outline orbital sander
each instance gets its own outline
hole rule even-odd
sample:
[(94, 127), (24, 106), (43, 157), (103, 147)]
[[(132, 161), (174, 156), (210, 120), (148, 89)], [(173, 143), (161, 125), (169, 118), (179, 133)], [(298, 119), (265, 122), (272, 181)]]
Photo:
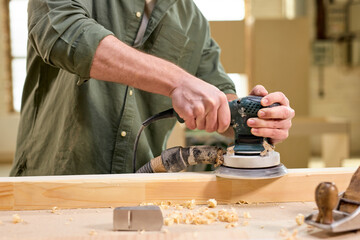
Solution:
[[(230, 125), (233, 127), (235, 135), (235, 145), (229, 148), (224, 156), (224, 162), (215, 172), (218, 176), (226, 178), (235, 178), (244, 179), (252, 178), (256, 179), (281, 177), (287, 173), (287, 169), (280, 161), (280, 154), (272, 149), (275, 148), (269, 143), (267, 138), (254, 136), (251, 132), (251, 128), (247, 124), (247, 120), (250, 118), (256, 118), (259, 110), (264, 108), (261, 104), (262, 97), (256, 96), (249, 96), (235, 100), (229, 103), (231, 114), (231, 121)], [(275, 103), (267, 107), (272, 107), (279, 106), (279, 104)]]
[[(267, 138), (254, 136), (251, 132), (251, 128), (247, 124), (247, 119), (257, 117), (258, 111), (263, 108), (268, 108), (261, 105), (261, 101), (262, 97), (256, 96), (249, 96), (229, 102), (229, 106), (231, 114), (231, 121), (230, 125), (234, 128), (235, 140), (234, 145), (225, 150), (212, 146), (193, 146), (184, 148), (180, 147), (176, 147), (164, 150), (160, 156), (153, 159), (138, 170), (135, 169), (136, 163), (136, 152), (137, 146), (141, 133), (145, 127), (155, 121), (166, 118), (175, 117), (182, 123), (184, 122), (173, 109), (170, 109), (155, 115), (144, 121), (135, 141), (134, 147), (133, 168), (134, 173), (171, 172), (178, 172), (186, 169), (187, 166), (202, 163), (220, 165), (215, 171), (215, 174), (220, 177), (242, 179), (263, 179), (280, 177), (287, 174), (287, 169), (280, 161), (280, 156), (278, 152), (274, 151), (274, 147), (269, 143)], [(280, 106), (276, 103), (267, 107)]]

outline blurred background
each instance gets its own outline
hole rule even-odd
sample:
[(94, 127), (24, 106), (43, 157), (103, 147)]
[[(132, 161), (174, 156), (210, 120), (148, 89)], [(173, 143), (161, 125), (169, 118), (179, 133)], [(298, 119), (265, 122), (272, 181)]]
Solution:
[[(289, 139), (275, 147), (281, 153), (281, 161), (289, 168), (360, 166), (360, 0), (193, 0), (209, 21), (213, 37), (222, 49), (221, 60), (226, 70), (235, 83), (239, 96), (246, 96), (253, 86), (263, 84), (270, 92), (281, 91), (285, 93), (296, 112)], [(7, 176), (13, 160), (20, 110), (22, 88), (26, 73), (27, 17), (27, 0), (0, 0), (0, 176)], [(203, 131), (188, 131), (184, 125), (178, 124), (169, 139), (167, 146), (203, 144), (225, 146), (232, 141), (214, 133), (210, 134)]]

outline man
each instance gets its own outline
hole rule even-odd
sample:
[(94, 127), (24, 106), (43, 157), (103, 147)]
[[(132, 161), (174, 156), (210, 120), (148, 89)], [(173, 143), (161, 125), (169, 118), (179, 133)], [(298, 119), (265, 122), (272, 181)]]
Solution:
[[(230, 117), (227, 99), (231, 100), (236, 98), (233, 84), (224, 71), (219, 61), (219, 48), (211, 38), (207, 21), (191, 0), (109, 0), (105, 1), (87, 0), (30, 0), (28, 9), (29, 15), (29, 35), (27, 69), (27, 76), (23, 93), (21, 117), (15, 161), (10, 175), (98, 174), (131, 172), (132, 149), (137, 131), (143, 120), (172, 106), (184, 120), (188, 128), (223, 132), (229, 127)], [(249, 121), (254, 135), (270, 137), (274, 144), (287, 138), (294, 111), (290, 108), (287, 98), (281, 93), (268, 94), (263, 86), (258, 86), (253, 89), (252, 94), (266, 96), (263, 100), (264, 106), (278, 101), (282, 106), (261, 111), (260, 118)], [(137, 168), (162, 152), (175, 120), (163, 120), (150, 126), (145, 132), (139, 142)]]

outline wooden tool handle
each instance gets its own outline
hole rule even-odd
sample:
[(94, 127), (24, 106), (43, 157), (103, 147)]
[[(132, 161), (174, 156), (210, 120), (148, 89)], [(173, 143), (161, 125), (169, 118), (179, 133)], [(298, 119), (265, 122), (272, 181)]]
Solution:
[(315, 198), (319, 211), (318, 218), (317, 216), (316, 222), (323, 224), (331, 224), (333, 221), (333, 217), (332, 213), (334, 208), (337, 206), (338, 200), (338, 190), (335, 184), (331, 182), (321, 182), (317, 187), (315, 191)]

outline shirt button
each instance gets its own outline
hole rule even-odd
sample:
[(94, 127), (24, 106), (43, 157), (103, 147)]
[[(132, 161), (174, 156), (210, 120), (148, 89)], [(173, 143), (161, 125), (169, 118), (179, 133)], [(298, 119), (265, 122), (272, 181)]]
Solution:
[(122, 131), (121, 134), (122, 137), (124, 137), (128, 134), (124, 131)]
[(133, 91), (131, 90), (129, 90), (129, 95), (132, 96), (133, 95)]
[(136, 17), (140, 18), (142, 14), (140, 13), (142, 12), (136, 12)]

